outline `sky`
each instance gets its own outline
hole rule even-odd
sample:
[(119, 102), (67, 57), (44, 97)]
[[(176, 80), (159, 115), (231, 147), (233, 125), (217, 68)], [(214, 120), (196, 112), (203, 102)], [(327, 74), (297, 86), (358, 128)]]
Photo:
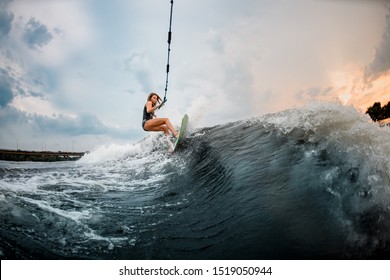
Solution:
[[(353, 106), (363, 113), (367, 107), (378, 101), (385, 105), (390, 99), (390, 0), (179, 0), (175, 0), (173, 7), (172, 35), (167, 103), (158, 113), (158, 117), (169, 117), (175, 126), (179, 126), (181, 118), (186, 112), (189, 116), (191, 128), (211, 126), (258, 116), (304, 105), (313, 100), (340, 102), (348, 106)], [(88, 151), (111, 143), (135, 143), (149, 135), (141, 127), (143, 106), (150, 91), (164, 96), (167, 56), (167, 37), (171, 4), (169, 0), (0, 0), (0, 148), (34, 150)]]

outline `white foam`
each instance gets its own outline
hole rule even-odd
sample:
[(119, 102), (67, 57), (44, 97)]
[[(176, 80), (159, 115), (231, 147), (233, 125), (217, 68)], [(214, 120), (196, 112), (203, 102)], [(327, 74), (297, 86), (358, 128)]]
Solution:
[(37, 205), (40, 208), (66, 218), (78, 222), (82, 219), (86, 219), (91, 217), (90, 211), (89, 210), (77, 211), (72, 211), (64, 210), (54, 207), (53, 206), (49, 204), (49, 202), (41, 200), (35, 200), (30, 198), (22, 197), (23, 200), (29, 203)]
[(168, 139), (161, 133), (150, 133), (147, 137), (140, 141), (136, 143), (121, 144), (113, 143), (106, 145), (100, 146), (93, 151), (83, 156), (78, 162), (82, 164), (94, 164), (114, 162), (125, 160), (129, 158), (135, 159), (133, 158), (148, 157), (151, 161), (151, 157), (155, 158), (166, 155), (169, 151), (169, 146)]
[[(301, 108), (287, 110), (282, 112), (267, 115), (254, 120), (261, 122), (266, 128), (277, 129), (282, 133), (287, 135), (298, 131), (297, 136), (316, 145), (321, 145), (316, 149), (337, 149), (333, 152), (339, 151), (349, 163), (351, 167), (355, 166), (359, 168), (359, 176), (362, 181), (368, 185), (372, 185), (372, 188), (390, 194), (390, 130), (386, 127), (380, 128), (378, 124), (373, 122), (368, 115), (361, 112), (351, 106), (347, 106), (337, 103), (314, 102)], [(328, 173), (330, 179), (332, 174)], [(374, 180), (376, 184), (371, 184)], [(377, 197), (378, 200), (383, 198)]]
[(100, 146), (95, 150), (83, 156), (79, 161), (81, 163), (97, 163), (117, 160), (127, 155), (135, 155), (141, 151), (140, 144), (119, 144), (113, 143), (106, 145)]

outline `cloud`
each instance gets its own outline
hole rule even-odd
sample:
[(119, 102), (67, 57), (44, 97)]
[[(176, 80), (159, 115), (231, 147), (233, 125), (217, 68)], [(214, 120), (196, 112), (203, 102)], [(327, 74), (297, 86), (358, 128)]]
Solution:
[[(58, 150), (69, 150), (69, 143), (77, 144), (76, 150), (87, 150), (93, 147), (96, 143), (96, 138), (98, 143), (103, 140), (112, 142), (112, 139), (106, 135), (114, 129), (105, 125), (95, 116), (88, 114), (81, 114), (75, 117), (71, 117), (66, 115), (57, 115), (47, 116), (36, 114), (30, 114), (11, 106), (2, 108), (0, 106), (0, 130), (8, 133), (0, 133), (0, 142), (2, 147), (15, 148), (15, 144), (19, 143), (18, 148), (25, 149), (38, 149), (39, 146), (41, 149)], [(44, 142), (45, 147), (41, 146)], [(64, 146), (66, 143), (68, 146)]]
[(12, 13), (10, 13), (4, 10), (0, 10), (0, 39), (1, 39), (7, 35), (8, 35), (11, 30), (11, 28), (12, 22), (14, 18), (14, 14)]
[(354, 106), (363, 112), (375, 102), (380, 102), (387, 103), (390, 97), (390, 12), (390, 6), (386, 5), (384, 12), (384, 28), (377, 28), (383, 33), (378, 36), (378, 43), (375, 48), (374, 57), (364, 66), (346, 67), (345, 71), (341, 71), (334, 76), (335, 84), (334, 82), (335, 89), (341, 101), (345, 104)]
[(308, 100), (316, 100), (333, 101), (336, 99), (335, 98), (332, 94), (332, 90), (333, 92), (334, 88), (330, 86), (326, 86), (328, 87), (315, 87), (299, 90), (294, 96), (296, 99), (302, 102), (306, 102)]
[(23, 37), (24, 42), (31, 48), (33, 48), (42, 47), (46, 45), (53, 39), (53, 35), (49, 32), (47, 27), (46, 26), (42, 24), (34, 18), (30, 18), (30, 19), (26, 25), (24, 30)]
[(7, 131), (6, 129), (10, 126), (14, 125), (15, 124), (24, 124), (28, 123), (28, 119), (26, 114), (23, 112), (11, 106), (7, 106), (7, 107), (0, 108), (0, 127), (1, 131)]
[(371, 64), (367, 67), (366, 72), (366, 76), (370, 76), (374, 79), (384, 73), (390, 70), (390, 8), (386, 17), (386, 25), (381, 44), (377, 48), (375, 52), (375, 57)]
[[(321, 99), (332, 94), (332, 88), (348, 93), (351, 87), (333, 85), (332, 73), (343, 71), (345, 65), (367, 65), (367, 74), (377, 74), (388, 69), (390, 25), (388, 16), (385, 34), (383, 30), (387, 9), (375, 1), (357, 1), (320, 0), (277, 1), (267, 0), (225, 1), (221, 0), (211, 1), (201, 0), (195, 4), (185, 1), (174, 5), (173, 36), (167, 107), (159, 113), (159, 117), (168, 117), (177, 125), (185, 110), (190, 110), (192, 120), (198, 119), (198, 126), (211, 125), (276, 111), (301, 104), (308, 99)], [(12, 1), (0, 0), (1, 19), (0, 34), (0, 106), (1, 122), (9, 121), (8, 129), (16, 135), (23, 133), (29, 141), (52, 137), (56, 139), (77, 139), (77, 145), (84, 145), (80, 139), (132, 139), (146, 135), (139, 123), (146, 94), (151, 91), (164, 92), (169, 4), (160, 2), (153, 6), (142, 1), (121, 1), (105, 2), (45, 0), (35, 1)], [(376, 47), (375, 58), (372, 51)]]
[(13, 100), (13, 96), (14, 97), (12, 88), (13, 80), (5, 69), (0, 68), (0, 108), (6, 106)]
[(137, 82), (141, 85), (141, 90), (145, 92), (151, 91), (153, 87), (153, 80), (151, 76), (151, 70), (149, 58), (142, 52), (133, 51), (124, 61), (124, 70), (131, 73), (135, 78)]
[(106, 129), (102, 122), (95, 116), (91, 114), (82, 114), (72, 118), (68, 116), (64, 115), (55, 115), (50, 117), (36, 114), (32, 116), (40, 129), (44, 132), (57, 133), (65, 135), (76, 136), (86, 134), (98, 135), (106, 132)]
[[(109, 136), (121, 139), (129, 139), (140, 133), (135, 131), (121, 127), (117, 127), (104, 124), (97, 116), (89, 113), (81, 113), (75, 116), (71, 116), (63, 114), (53, 114), (50, 116), (38, 114), (31, 114), (11, 106), (0, 107), (0, 131), (7, 131), (7, 134), (16, 134), (23, 136), (27, 139), (33, 137), (49, 137), (60, 136), (66, 138), (73, 138), (91, 136)], [(5, 138), (6, 134), (1, 136)], [(10, 135), (11, 139), (14, 135)]]

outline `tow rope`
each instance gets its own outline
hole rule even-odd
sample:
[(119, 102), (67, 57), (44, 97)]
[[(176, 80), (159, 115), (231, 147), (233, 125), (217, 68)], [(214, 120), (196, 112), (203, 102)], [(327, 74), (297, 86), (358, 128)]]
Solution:
[(172, 24), (173, 5), (174, 1), (172, 0), (170, 0), (171, 5), (170, 12), (169, 28), (168, 35), (168, 48), (167, 57), (166, 74), (165, 93), (163, 101), (164, 104), (167, 100), (166, 95), (167, 95), (168, 85), (168, 81), (170, 66), (170, 56), (172, 35), (172, 30), (171, 32)]

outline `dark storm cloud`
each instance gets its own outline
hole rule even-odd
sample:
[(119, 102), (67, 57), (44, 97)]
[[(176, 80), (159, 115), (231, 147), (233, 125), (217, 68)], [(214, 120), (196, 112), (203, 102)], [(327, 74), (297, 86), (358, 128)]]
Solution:
[(49, 43), (53, 37), (53, 35), (51, 34), (46, 26), (42, 24), (34, 18), (31, 18), (26, 25), (24, 30), (23, 37), (24, 42), (31, 48), (43, 47)]
[(29, 116), (34, 121), (31, 123), (36, 123), (40, 131), (47, 133), (68, 136), (98, 135), (113, 135), (120, 138), (129, 138), (129, 131), (123, 131), (117, 128), (109, 126), (105, 124), (96, 116), (92, 114), (88, 113), (82, 113), (73, 118), (62, 114), (50, 117), (36, 114)]
[(5, 69), (0, 68), (0, 108), (3, 107), (7, 106), (13, 99), (14, 95), (13, 94), (12, 85), (14, 81), (13, 79), (8, 73)]
[(0, 130), (2, 131), (6, 131), (7, 127), (11, 126), (15, 124), (27, 124), (29, 120), (28, 119), (27, 115), (23, 112), (11, 106), (8, 106), (4, 108), (0, 107)]
[[(37, 114), (31, 114), (17, 109), (11, 106), (0, 107), (0, 130), (5, 131), (11, 127), (15, 126), (20, 126), (39, 135), (40, 133), (44, 133), (46, 135), (60, 135), (65, 137), (91, 135), (101, 135), (110, 134), (120, 138), (128, 138), (132, 131), (123, 131), (117, 128), (105, 125), (94, 115), (86, 113), (80, 114), (75, 117), (70, 117), (62, 114), (50, 116), (48, 116)], [(23, 135), (23, 130), (19, 132)]]
[(8, 35), (11, 29), (12, 22), (14, 18), (14, 14), (12, 13), (10, 13), (2, 9), (1, 10), (1, 5), (0, 7), (0, 39), (1, 39), (7, 35)]
[(47, 132), (75, 136), (89, 134), (93, 135), (97, 135), (105, 133), (106, 129), (104, 125), (96, 116), (89, 114), (81, 114), (74, 118), (62, 115), (57, 115), (52, 117), (35, 114), (33, 117), (34, 120), (42, 131)]
[(386, 25), (381, 44), (378, 46), (375, 52), (375, 57), (373, 61), (366, 69), (366, 75), (376, 77), (390, 70), (390, 9), (386, 17)]

